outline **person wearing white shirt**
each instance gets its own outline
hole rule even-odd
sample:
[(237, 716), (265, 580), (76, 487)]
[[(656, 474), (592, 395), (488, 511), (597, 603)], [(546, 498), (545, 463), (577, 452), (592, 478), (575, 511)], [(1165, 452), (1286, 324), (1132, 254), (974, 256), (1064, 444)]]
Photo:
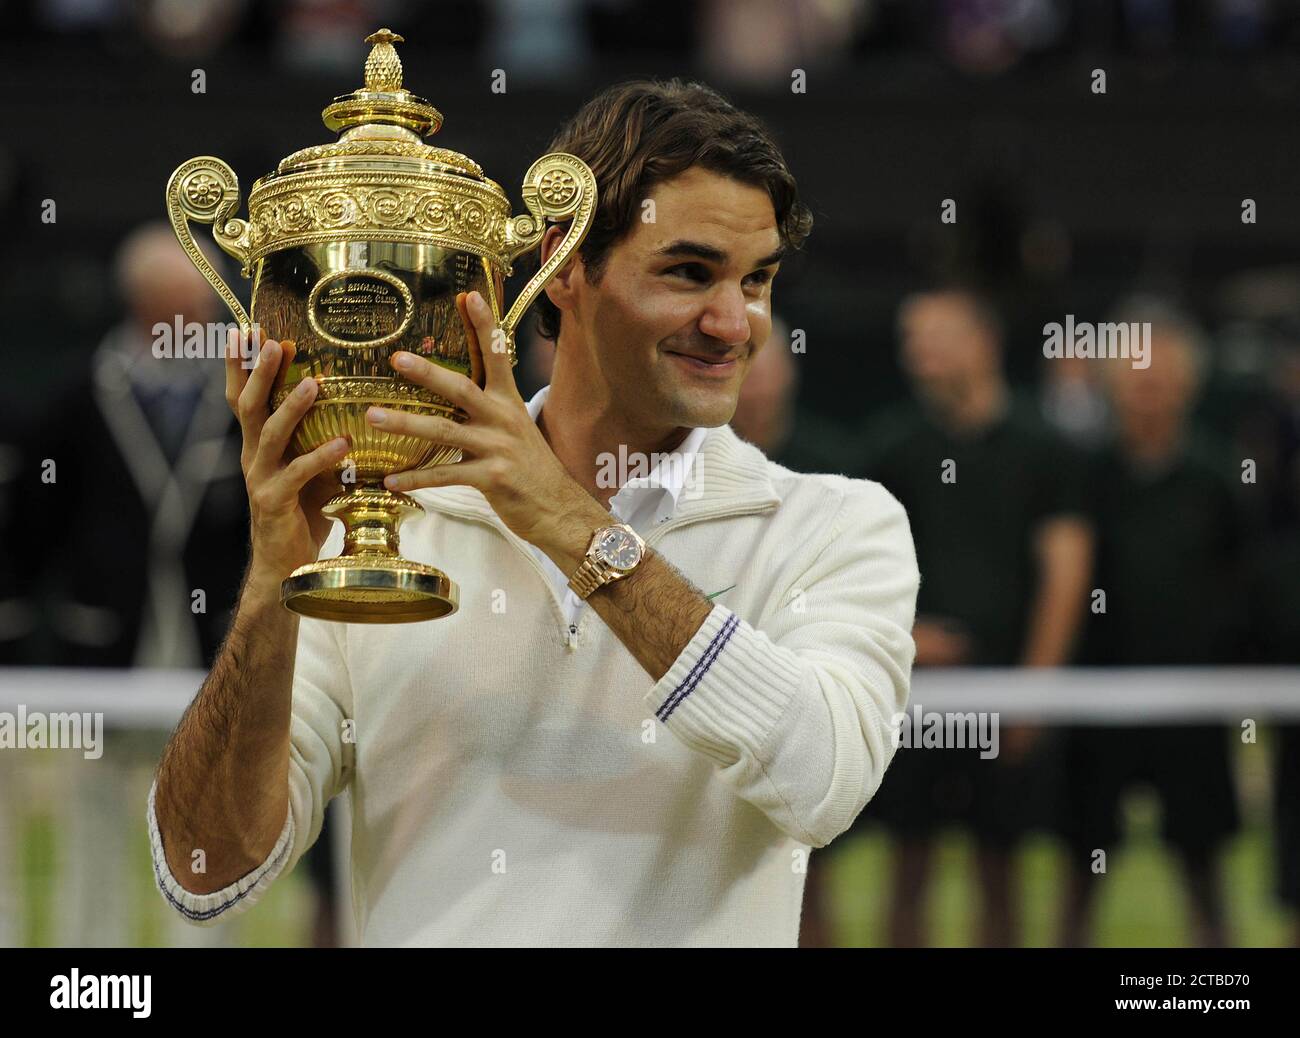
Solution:
[[(787, 167), (763, 126), (704, 86), (673, 81), (619, 84), (592, 99), (551, 143), (589, 163), (601, 194), (590, 234), (539, 299), (543, 334), (558, 337), (552, 382), (528, 404), (518, 393), (508, 354), (490, 348), (497, 319), (479, 293), (457, 296), (480, 382), (399, 351), (394, 369), (464, 409), (464, 424), (371, 408), (370, 421), (463, 449), (465, 461), (387, 477), (384, 485), (413, 495), (426, 511), (402, 527), (403, 556), (451, 569), (462, 593), (457, 613), (420, 624), (342, 624), (295, 617), (279, 606), (279, 581), (301, 563), (337, 552), (343, 537), (315, 514), (325, 475), (347, 451), (340, 441), (284, 465), (283, 448), (312, 398), (310, 388), (268, 416), (264, 405), (279, 352), (267, 343), (252, 374), (230, 365), (231, 397), (253, 450), (247, 477), (254, 512), (251, 561), (227, 647), (165, 752), (148, 804), (155, 879), (168, 904), (200, 925), (246, 909), (315, 842), (327, 801), (347, 790), (354, 816), (351, 863), (357, 930), (364, 945), (796, 945), (807, 856), (846, 830), (879, 787), (894, 751), (894, 719), (908, 701), (918, 571), (906, 513), (881, 485), (834, 474), (800, 475), (770, 461), (728, 427), (748, 365), (771, 333), (771, 277), (812, 226)], [(604, 477), (626, 459), (685, 458), (677, 499)], [(543, 263), (564, 237), (557, 225), (542, 240)], [(206, 871), (189, 867), (201, 849)]]

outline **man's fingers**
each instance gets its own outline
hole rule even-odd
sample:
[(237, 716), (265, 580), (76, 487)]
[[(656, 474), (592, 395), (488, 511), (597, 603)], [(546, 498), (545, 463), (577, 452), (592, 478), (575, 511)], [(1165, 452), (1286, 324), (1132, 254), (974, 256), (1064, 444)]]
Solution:
[(481, 293), (474, 292), (467, 295), (466, 304), (468, 313), (475, 322), (481, 347), (486, 380), (494, 389), (518, 396), (510, 361), (510, 341), (505, 331), (497, 323), (491, 307)]
[(248, 377), (248, 370), (243, 365), (244, 348), (247, 341), (247, 335), (240, 329), (236, 328), (231, 330), (227, 337), (225, 360), (225, 373), (226, 377), (225, 398), (233, 413), (238, 415), (238, 401)]
[(297, 426), (315, 400), (318, 389), (315, 379), (307, 378), (302, 380), (263, 424), (252, 469), (254, 476), (263, 472), (269, 475), (277, 470)]
[(477, 459), (470, 461), (443, 464), (424, 469), (411, 470), (386, 476), (383, 485), (390, 490), (406, 492), (418, 489), (455, 485), (469, 485), (481, 489), (493, 477), (493, 470), (487, 462)]
[(245, 434), (245, 442), (256, 442), (262, 426), (268, 416), (268, 400), (272, 383), (278, 370), (281, 353), (278, 341), (266, 340), (262, 345), (251, 373), (238, 398), (237, 414)]
[(519, 396), (510, 361), (509, 340), (505, 332), (497, 324), (491, 307), (481, 293), (475, 291), (457, 295), (457, 308), (467, 329), (467, 336), (478, 350), (471, 349), (471, 361), (477, 360), (481, 377), (475, 375), (475, 381), (486, 390), (500, 391), (512, 396)]
[(390, 434), (418, 436), (439, 445), (458, 447), (464, 450), (483, 452), (484, 445), (479, 431), (464, 424), (439, 416), (413, 414), (402, 410), (390, 409), (376, 405), (368, 408), (365, 416), (368, 424)]
[(475, 327), (468, 312), (466, 303), (467, 293), (461, 292), (456, 295), (455, 303), (465, 329), (470, 358), (471, 369), (470, 378), (479, 388), (486, 388), (486, 374), (481, 351), (481, 344)]
[(409, 352), (399, 351), (389, 356), (390, 364), (404, 377), (415, 384), (423, 386), (449, 402), (459, 407), (471, 417), (475, 416), (484, 400), (483, 390), (467, 377)]
[(275, 481), (279, 486), (280, 492), (287, 498), (291, 497), (295, 499), (304, 486), (315, 477), (328, 470), (345, 457), (350, 447), (348, 438), (338, 437), (295, 459), (287, 465)]

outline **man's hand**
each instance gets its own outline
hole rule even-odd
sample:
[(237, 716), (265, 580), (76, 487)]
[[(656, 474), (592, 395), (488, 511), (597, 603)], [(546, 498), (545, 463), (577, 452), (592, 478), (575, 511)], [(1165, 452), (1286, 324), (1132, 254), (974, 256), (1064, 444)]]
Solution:
[[(567, 472), (530, 416), (515, 383), (504, 336), (496, 328), (490, 308), (477, 292), (457, 296), (457, 306), (467, 329), (473, 380), (403, 352), (394, 354), (391, 362), (401, 374), (463, 408), (470, 415), (467, 423), (370, 408), (367, 418), (383, 415), (382, 427), (462, 448), (467, 460), (388, 476), (384, 484), (395, 491), (460, 484), (477, 487), (511, 531), (545, 551), (563, 572), (572, 573), (579, 566), (595, 529), (614, 522), (609, 512)], [(586, 600), (656, 682), (669, 670), (714, 607), (706, 597), (655, 551), (650, 550), (635, 571), (596, 590)]]
[(348, 437), (338, 437), (301, 456), (293, 457), (288, 450), (294, 431), (315, 400), (318, 389), (315, 379), (307, 378), (272, 412), (269, 403), (276, 374), (291, 360), (293, 345), (264, 340), (251, 374), (244, 369), (239, 359), (245, 353), (232, 338), (226, 353), (226, 399), (241, 425), (242, 441), (241, 463), (250, 505), (251, 578), (274, 589), (299, 566), (316, 560), (334, 522), (320, 513), (322, 506), (341, 489), (333, 470), (349, 451)]
[[(436, 443), (462, 448), (466, 460), (387, 476), (385, 486), (396, 491), (461, 484), (478, 488), (506, 525), (517, 535), (575, 569), (586, 549), (590, 533), (603, 522), (611, 521), (608, 513), (565, 469), (530, 416), (516, 386), (505, 337), (496, 326), (490, 307), (478, 292), (457, 294), (456, 305), (466, 328), (474, 380), (404, 351), (392, 354), (391, 363), (402, 376), (453, 403), (470, 415), (467, 423), (371, 407), (366, 420), (389, 431), (423, 437)], [(480, 371), (484, 387), (477, 385)]]

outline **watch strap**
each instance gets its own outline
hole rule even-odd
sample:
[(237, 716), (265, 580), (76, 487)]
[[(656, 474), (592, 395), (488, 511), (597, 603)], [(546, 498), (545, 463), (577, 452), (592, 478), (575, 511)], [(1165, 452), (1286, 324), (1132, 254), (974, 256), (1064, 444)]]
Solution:
[[(602, 527), (593, 533), (586, 556), (568, 582), (568, 586), (583, 600), (600, 587), (626, 576), (635, 569), (620, 570), (601, 561), (594, 554), (596, 545), (601, 533), (609, 527)], [(610, 524), (623, 528), (635, 539), (641, 548), (642, 556), (637, 565), (644, 560), (645, 545), (643, 539), (626, 523)]]
[[(569, 581), (569, 586), (581, 599), (585, 599), (594, 591), (608, 581), (602, 579), (603, 568), (593, 557), (586, 557), (582, 562)], [(622, 574), (614, 573), (611, 580)]]

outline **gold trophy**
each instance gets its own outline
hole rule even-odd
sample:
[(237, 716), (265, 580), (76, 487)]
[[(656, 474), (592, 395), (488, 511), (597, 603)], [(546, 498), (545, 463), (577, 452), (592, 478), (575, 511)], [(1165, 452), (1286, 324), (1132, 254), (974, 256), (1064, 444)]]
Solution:
[[(511, 217), (509, 199), (475, 162), (459, 153), (421, 143), (441, 126), (443, 116), (425, 100), (402, 88), (402, 66), (393, 44), (404, 38), (383, 28), (370, 36), (364, 87), (333, 101), (321, 114), (326, 127), (341, 134), (336, 142), (295, 151), (251, 187), (247, 220), (235, 218), (240, 196), (237, 178), (229, 165), (211, 156), (194, 157), (176, 169), (165, 188), (169, 219), (182, 246), (243, 327), (250, 327), (249, 315), (194, 243), (187, 221), (211, 224), (217, 245), (242, 263), (241, 276), (252, 278), (251, 316), (264, 335), (283, 344), (284, 366), (270, 397), (274, 408), (307, 376), (318, 381), (317, 398), (294, 432), (291, 451), (303, 454), (341, 435), (351, 435), (351, 452), (335, 467), (341, 488), (322, 510), (346, 527), (342, 554), (297, 568), (282, 584), (282, 603), (300, 614), (327, 620), (372, 623), (420, 621), (447, 616), (458, 608), (458, 587), (442, 570), (402, 558), (397, 549), (399, 524), (423, 510), (412, 497), (383, 487), (386, 474), (461, 460), (461, 450), (372, 427), (364, 418), (369, 405), (466, 421), (463, 409), (396, 374), (388, 360), (393, 351), (405, 350), (470, 377), (469, 345), (454, 301), (459, 292), (477, 290), (489, 301), (515, 365), (514, 331), (528, 306), (585, 238), (597, 200), (595, 178), (585, 162), (567, 153), (549, 153), (531, 164), (521, 191), (528, 213)], [(572, 218), (566, 238), (503, 315), (503, 283), (516, 257), (540, 244), (547, 221)]]

